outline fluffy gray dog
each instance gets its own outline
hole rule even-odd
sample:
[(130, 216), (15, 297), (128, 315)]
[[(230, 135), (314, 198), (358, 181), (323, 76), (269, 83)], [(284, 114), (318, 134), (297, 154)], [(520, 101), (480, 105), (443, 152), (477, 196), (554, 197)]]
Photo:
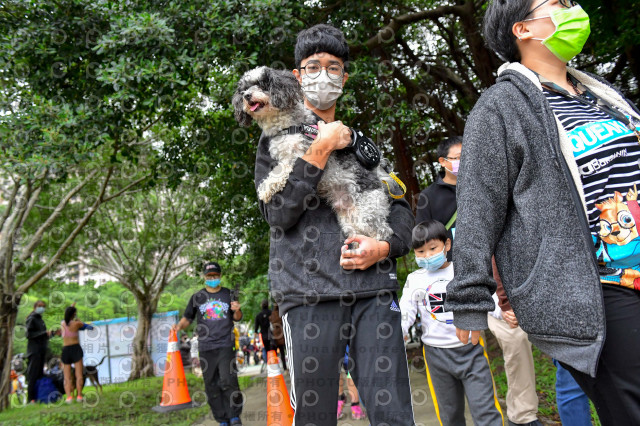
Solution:
[[(303, 124), (313, 125), (317, 123), (318, 117), (304, 107), (302, 90), (298, 82), (290, 71), (281, 71), (263, 66), (249, 71), (240, 79), (232, 101), (235, 111), (235, 117), (239, 124), (246, 127), (254, 120), (270, 139), (269, 154), (278, 163), (258, 187), (258, 198), (268, 204), (273, 196), (283, 189), (296, 159), (304, 155), (312, 142), (312, 138), (302, 133), (282, 132), (292, 126), (299, 126)], [(384, 167), (388, 167), (388, 163), (383, 160), (384, 165), (369, 171), (359, 163), (354, 152), (350, 148), (332, 152), (325, 167), (323, 175), (318, 185), (318, 195), (330, 205), (336, 214), (343, 232), (349, 237), (358, 234), (381, 240), (387, 239), (394, 233), (386, 221), (390, 210), (390, 200), (382, 181), (386, 181), (388, 185), (396, 186)]]

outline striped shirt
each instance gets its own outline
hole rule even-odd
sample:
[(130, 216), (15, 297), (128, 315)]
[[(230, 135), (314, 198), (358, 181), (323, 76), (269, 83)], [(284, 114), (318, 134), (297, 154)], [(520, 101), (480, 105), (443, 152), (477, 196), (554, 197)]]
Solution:
[[(556, 117), (560, 122), (573, 146), (573, 153), (580, 175), (586, 203), (588, 218), (595, 247), (601, 266), (601, 281), (640, 289), (640, 237), (635, 223), (640, 223), (640, 208), (634, 186), (640, 183), (640, 146), (638, 138), (626, 125), (598, 108), (561, 95), (544, 88), (544, 93)], [(638, 278), (638, 286), (633, 282)]]

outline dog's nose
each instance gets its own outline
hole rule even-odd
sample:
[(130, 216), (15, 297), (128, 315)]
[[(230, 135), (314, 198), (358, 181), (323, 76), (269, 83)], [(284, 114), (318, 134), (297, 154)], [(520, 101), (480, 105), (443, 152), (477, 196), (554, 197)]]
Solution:
[(244, 99), (248, 101), (251, 101), (252, 96), (253, 95), (249, 93), (244, 95)]

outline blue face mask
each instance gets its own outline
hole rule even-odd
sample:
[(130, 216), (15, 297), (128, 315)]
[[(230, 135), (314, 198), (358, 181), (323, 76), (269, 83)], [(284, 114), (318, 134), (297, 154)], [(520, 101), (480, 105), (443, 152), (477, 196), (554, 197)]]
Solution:
[(218, 287), (220, 284), (221, 280), (219, 279), (213, 279), (211, 280), (205, 280), (205, 284), (210, 287), (213, 288)]
[(419, 267), (425, 269), (429, 271), (435, 271), (441, 268), (447, 260), (445, 252), (445, 247), (442, 252), (432, 256), (428, 257), (416, 257), (416, 261)]
[(45, 312), (45, 308), (43, 307), (38, 307), (34, 309), (37, 314), (43, 314)]

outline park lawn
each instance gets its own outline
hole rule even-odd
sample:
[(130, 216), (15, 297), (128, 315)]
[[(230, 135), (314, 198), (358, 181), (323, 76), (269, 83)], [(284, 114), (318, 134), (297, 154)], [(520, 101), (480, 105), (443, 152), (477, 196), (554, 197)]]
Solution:
[[(85, 387), (85, 404), (73, 403), (68, 405), (61, 400), (53, 404), (36, 404), (18, 408), (13, 408), (0, 413), (0, 424), (5, 425), (82, 425), (127, 425), (131, 424), (158, 425), (190, 425), (201, 420), (209, 413), (209, 406), (205, 403), (204, 384), (202, 379), (188, 373), (186, 375), (189, 392), (193, 401), (200, 406), (194, 408), (166, 413), (156, 413), (150, 409), (158, 404), (163, 384), (163, 376), (104, 386), (102, 395), (98, 395), (94, 387)], [(251, 377), (239, 377), (240, 387), (243, 390), (250, 386)]]

